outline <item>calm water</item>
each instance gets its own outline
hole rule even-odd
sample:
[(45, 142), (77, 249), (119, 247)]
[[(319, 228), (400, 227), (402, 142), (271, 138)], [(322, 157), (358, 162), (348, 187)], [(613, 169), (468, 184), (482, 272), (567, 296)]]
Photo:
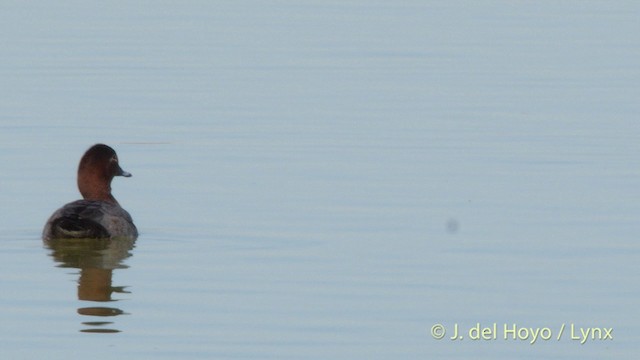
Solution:
[[(0, 200), (3, 210), (0, 219), (0, 355), (3, 359), (68, 358), (116, 359), (142, 357), (165, 359), (396, 359), (631, 358), (638, 353), (639, 256), (640, 105), (638, 2), (499, 2), (355, 1), (113, 2), (90, 5), (79, 2), (3, 2), (0, 13), (0, 160)], [(142, 236), (134, 243), (67, 243), (48, 248), (39, 238), (44, 221), (57, 207), (78, 197), (74, 171), (84, 150), (99, 141), (117, 149), (122, 167), (134, 177), (114, 179), (113, 193), (133, 216)], [(571, 338), (570, 325), (579, 338), (579, 329), (598, 329), (584, 344)], [(469, 339), (477, 323), (489, 328), (486, 341)], [(430, 331), (438, 323), (446, 327), (446, 338), (436, 341)], [(505, 340), (504, 326), (525, 330)], [(456, 324), (464, 340), (450, 340)]]

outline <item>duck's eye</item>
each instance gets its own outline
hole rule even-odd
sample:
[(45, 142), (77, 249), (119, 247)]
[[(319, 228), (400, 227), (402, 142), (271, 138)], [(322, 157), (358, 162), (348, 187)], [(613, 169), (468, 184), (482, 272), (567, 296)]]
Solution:
[(117, 156), (113, 156), (110, 160), (113, 162), (114, 162), (118, 163), (118, 159)]

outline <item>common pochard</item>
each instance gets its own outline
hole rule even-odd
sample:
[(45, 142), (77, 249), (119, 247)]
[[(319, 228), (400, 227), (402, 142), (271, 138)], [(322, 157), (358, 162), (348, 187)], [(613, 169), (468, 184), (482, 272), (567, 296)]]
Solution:
[(125, 171), (120, 167), (116, 152), (109, 146), (102, 144), (96, 144), (87, 150), (80, 161), (77, 177), (77, 184), (83, 199), (68, 203), (53, 213), (45, 225), (43, 232), (43, 239), (50, 240), (65, 238), (125, 238), (134, 239), (138, 237), (138, 232), (129, 213), (121, 207), (111, 193), (111, 182), (114, 176), (131, 177), (131, 174)]

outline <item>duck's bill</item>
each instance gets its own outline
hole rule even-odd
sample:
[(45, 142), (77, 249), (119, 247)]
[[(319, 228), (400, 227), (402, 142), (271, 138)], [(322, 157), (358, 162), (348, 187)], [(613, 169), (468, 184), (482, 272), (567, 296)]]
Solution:
[(116, 176), (130, 177), (133, 175), (130, 173), (125, 171), (121, 168), (119, 168), (117, 174), (116, 172)]

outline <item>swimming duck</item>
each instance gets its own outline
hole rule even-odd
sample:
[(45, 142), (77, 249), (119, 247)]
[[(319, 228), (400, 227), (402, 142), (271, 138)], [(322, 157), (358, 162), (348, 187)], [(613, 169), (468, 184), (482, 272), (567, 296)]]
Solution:
[(68, 203), (53, 213), (45, 225), (42, 236), (44, 240), (53, 240), (63, 238), (120, 238), (137, 239), (138, 232), (129, 213), (119, 205), (111, 192), (111, 180), (116, 176), (131, 177), (131, 174), (125, 171), (120, 167), (116, 152), (109, 146), (102, 144), (96, 144), (87, 150), (81, 159), (78, 167), (77, 184), (83, 199)]

